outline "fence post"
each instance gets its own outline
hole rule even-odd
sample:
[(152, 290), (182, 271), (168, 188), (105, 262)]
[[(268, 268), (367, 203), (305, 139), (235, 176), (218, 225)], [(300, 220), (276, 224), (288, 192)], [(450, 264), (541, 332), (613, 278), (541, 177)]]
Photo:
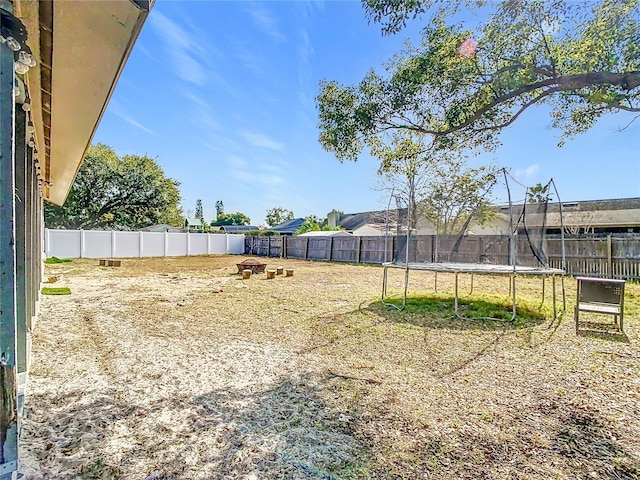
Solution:
[(271, 257), (271, 236), (268, 236), (267, 239), (268, 239), (267, 256), (267, 257)]
[(85, 244), (85, 234), (83, 229), (80, 229), (80, 237), (79, 241), (80, 245), (80, 258), (84, 258)]
[(308, 258), (309, 241), (309, 237), (306, 237), (305, 240), (306, 240), (305, 245), (305, 252), (304, 259), (307, 260)]
[(607, 273), (609, 278), (613, 278), (612, 263), (612, 237), (609, 233), (609, 235), (607, 235)]
[(287, 257), (287, 237), (288, 236), (284, 235), (282, 237), (282, 255), (285, 260)]
[(190, 241), (191, 241), (190, 237), (190, 233), (188, 230), (187, 235), (186, 257), (190, 255)]
[(140, 259), (143, 255), (143, 231), (139, 231), (139, 257)]
[(357, 236), (356, 245), (356, 263), (360, 263), (360, 262), (361, 242), (362, 238), (361, 236)]
[(431, 262), (436, 262), (438, 261), (437, 254), (437, 240), (436, 242), (437, 235), (431, 235)]
[(335, 237), (331, 236), (329, 238), (329, 245), (328, 260), (331, 261), (332, 259), (333, 240), (333, 238)]
[(164, 233), (164, 242), (163, 249), (164, 255), (166, 258), (168, 251), (168, 233), (166, 230)]
[(115, 258), (116, 246), (116, 233), (113, 229), (111, 232), (111, 258)]
[(391, 262), (395, 262), (396, 260), (393, 255), (398, 247), (398, 237), (399, 236), (395, 235), (391, 238), (391, 250), (389, 253), (389, 258)]

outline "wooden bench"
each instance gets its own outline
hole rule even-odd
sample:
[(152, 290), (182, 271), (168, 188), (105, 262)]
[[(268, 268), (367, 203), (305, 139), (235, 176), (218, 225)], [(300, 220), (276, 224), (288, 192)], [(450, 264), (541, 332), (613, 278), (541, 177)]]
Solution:
[(608, 315), (612, 315), (621, 333), (623, 331), (624, 301), (625, 280), (620, 280), (585, 277), (577, 277), (577, 298), (574, 316), (576, 325), (576, 334), (579, 329), (579, 312), (587, 312)]

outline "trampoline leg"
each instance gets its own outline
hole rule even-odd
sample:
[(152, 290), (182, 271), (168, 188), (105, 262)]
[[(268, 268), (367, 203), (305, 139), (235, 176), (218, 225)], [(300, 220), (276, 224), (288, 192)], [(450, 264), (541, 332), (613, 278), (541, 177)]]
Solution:
[(511, 286), (512, 294), (512, 316), (510, 321), (511, 321), (515, 320), (517, 312), (516, 299), (516, 275), (512, 273), (511, 278), (512, 278), (510, 286)]
[(556, 319), (557, 317), (556, 298), (556, 283), (555, 274), (553, 277), (552, 289), (553, 299), (553, 318)]
[(385, 298), (387, 294), (388, 272), (388, 268), (383, 266), (383, 275), (382, 298), (381, 300), (383, 305), (392, 307), (400, 311), (406, 307), (406, 302), (408, 285), (409, 271), (408, 266), (405, 270), (404, 291), (403, 301), (401, 306), (394, 305), (393, 303), (386, 302)]
[(384, 301), (386, 295), (387, 289), (387, 267), (383, 267), (383, 276), (382, 295), (382, 300)]
[(474, 282), (474, 275), (475, 274), (471, 273), (470, 294), (471, 295), (473, 294)]
[(460, 316), (458, 306), (458, 272), (455, 272), (455, 279), (454, 286), (455, 284), (454, 291), (454, 310), (457, 317), (460, 318)]
[(437, 288), (438, 272), (434, 272), (434, 292), (438, 293), (437, 292)]
[(545, 299), (545, 293), (546, 277), (544, 274), (542, 277), (542, 294), (541, 307), (544, 303)]

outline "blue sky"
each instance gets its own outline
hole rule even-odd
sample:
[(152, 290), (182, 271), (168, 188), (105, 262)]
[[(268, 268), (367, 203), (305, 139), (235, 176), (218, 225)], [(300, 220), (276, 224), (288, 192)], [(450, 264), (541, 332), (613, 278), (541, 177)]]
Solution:
[[(304, 2), (300, 1), (182, 1), (157, 0), (132, 53), (93, 140), (112, 146), (120, 154), (146, 154), (158, 161), (168, 176), (179, 181), (184, 209), (194, 211), (197, 198), (202, 198), (206, 220), (215, 219), (215, 202), (222, 199), (226, 213), (242, 212), (250, 217), (252, 225), (264, 225), (266, 210), (279, 206), (293, 211), (296, 217), (325, 216), (332, 208), (350, 213), (386, 208), (388, 198), (377, 189), (377, 161), (365, 156), (356, 163), (342, 163), (319, 146), (315, 101), (321, 79), (336, 80), (343, 84), (357, 84), (372, 67), (381, 73), (383, 63), (402, 48), (404, 39), (418, 40), (419, 22), (396, 36), (383, 37), (377, 24), (368, 24), (359, 1)], [(491, 163), (507, 167), (526, 186), (555, 179), (562, 201), (569, 201), (640, 196), (640, 120), (622, 132), (618, 131), (632, 120), (628, 114), (606, 117), (594, 128), (558, 149), (558, 133), (550, 129), (550, 120), (544, 108), (528, 111), (500, 137), (503, 145), (499, 150), (473, 159), (470, 164)], [(506, 198), (499, 186), (495, 193), (498, 199)]]

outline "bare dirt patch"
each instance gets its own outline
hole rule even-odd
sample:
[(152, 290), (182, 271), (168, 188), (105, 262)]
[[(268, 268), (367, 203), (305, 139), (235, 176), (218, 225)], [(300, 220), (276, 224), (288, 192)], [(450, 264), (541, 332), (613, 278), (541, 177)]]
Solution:
[[(640, 387), (639, 308), (640, 287), (628, 285), (624, 336), (604, 329), (575, 335), (571, 308), (560, 322), (549, 318), (548, 300), (541, 317), (520, 318), (514, 325), (496, 322), (458, 320), (452, 316), (451, 277), (440, 274), (435, 295), (433, 273), (412, 272), (410, 305), (403, 313), (381, 306), (381, 267), (266, 258), (270, 269), (280, 265), (296, 270), (293, 277), (257, 275), (242, 281), (236, 266), (242, 255), (123, 260), (122, 267), (101, 267), (91, 259), (47, 267), (47, 275), (57, 275), (73, 294), (62, 297), (43, 297), (40, 318), (33, 332), (33, 350), (21, 442), (22, 473), (26, 479), (396, 479), (528, 479), (640, 479)], [(509, 295), (506, 278), (475, 276), (473, 302), (497, 301)], [(540, 280), (520, 279), (519, 290), (526, 306), (540, 303)], [(389, 281), (392, 290), (400, 288), (402, 271), (395, 271)], [(574, 281), (566, 279), (569, 304), (575, 300)], [(437, 309), (425, 310), (423, 298), (436, 298)]]

